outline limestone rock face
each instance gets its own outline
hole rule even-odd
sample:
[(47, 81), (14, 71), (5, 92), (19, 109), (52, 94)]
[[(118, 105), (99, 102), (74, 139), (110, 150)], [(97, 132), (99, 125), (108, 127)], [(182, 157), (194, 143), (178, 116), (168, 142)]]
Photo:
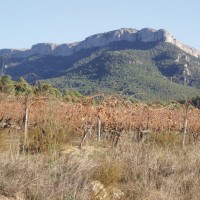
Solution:
[(32, 55), (38, 54), (42, 55), (65, 56), (69, 56), (76, 52), (77, 52), (83, 49), (88, 49), (92, 48), (105, 46), (113, 42), (121, 41), (138, 42), (136, 41), (143, 42), (167, 42), (175, 45), (187, 53), (192, 55), (196, 57), (200, 57), (200, 51), (184, 44), (174, 38), (170, 33), (163, 29), (158, 30), (146, 28), (139, 30), (133, 29), (123, 28), (121, 29), (104, 33), (96, 34), (86, 38), (85, 40), (80, 42), (68, 44), (41, 43), (33, 45), (30, 49), (4, 49), (0, 50), (0, 55), (8, 55), (18, 57), (26, 57)]
[(14, 55), (18, 55), (19, 57), (23, 57), (21, 56), (26, 55), (26, 52), (30, 50), (27, 49), (0, 49), (0, 56), (5, 55), (5, 56), (9, 55), (13, 56)]
[(42, 54), (49, 55), (53, 55), (54, 50), (55, 50), (58, 45), (57, 44), (49, 43), (38, 43), (40, 44), (33, 45), (31, 49), (32, 53), (35, 54)]

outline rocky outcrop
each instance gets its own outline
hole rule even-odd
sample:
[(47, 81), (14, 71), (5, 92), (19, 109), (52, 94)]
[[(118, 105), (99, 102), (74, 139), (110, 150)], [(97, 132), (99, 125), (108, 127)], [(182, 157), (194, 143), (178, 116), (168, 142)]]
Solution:
[(198, 50), (194, 48), (184, 44), (183, 43), (179, 41), (175, 38), (169, 33), (166, 30), (164, 33), (164, 39), (163, 41), (173, 44), (179, 48), (187, 53), (196, 57), (200, 57), (200, 50)]
[(91, 199), (96, 200), (119, 200), (124, 199), (125, 195), (126, 194), (119, 189), (114, 187), (111, 187), (105, 188), (103, 184), (99, 181), (95, 180), (90, 183), (89, 189), (91, 197)]
[(175, 45), (187, 53), (196, 57), (200, 57), (200, 51), (196, 49), (186, 45), (175, 39), (170, 33), (163, 29), (158, 30), (146, 28), (140, 30), (123, 28), (121, 29), (109, 32), (97, 34), (91, 36), (80, 42), (68, 44), (41, 43), (33, 45), (30, 49), (22, 49), (24, 50), (16, 49), (4, 49), (0, 50), (0, 55), (6, 55), (6, 54), (17, 57), (26, 57), (32, 55), (39, 54), (44, 55), (65, 56), (69, 56), (76, 52), (77, 52), (83, 49), (88, 49), (96, 47), (100, 47), (105, 46), (113, 42), (122, 41), (137, 42), (135, 41), (146, 42), (167, 42)]

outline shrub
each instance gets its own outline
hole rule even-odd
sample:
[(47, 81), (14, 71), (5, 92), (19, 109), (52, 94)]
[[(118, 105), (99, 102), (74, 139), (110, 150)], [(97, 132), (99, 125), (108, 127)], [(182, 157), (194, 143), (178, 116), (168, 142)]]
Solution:
[(39, 84), (33, 87), (35, 88), (33, 88), (34, 94), (39, 95), (50, 96), (57, 97), (61, 97), (61, 92), (57, 89), (53, 87), (50, 83), (40, 82), (39, 83)]
[(116, 161), (114, 160), (104, 160), (100, 163), (102, 164), (96, 168), (95, 169), (93, 173), (92, 178), (93, 180), (97, 180), (101, 182), (104, 186), (112, 186), (118, 183), (120, 180), (122, 173), (121, 165)]
[(13, 81), (11, 80), (10, 76), (1, 76), (0, 79), (0, 91), (7, 94), (14, 94), (15, 90)]
[(168, 132), (152, 133), (150, 136), (149, 140), (151, 141), (148, 141), (152, 144), (165, 148), (166, 147), (181, 147), (182, 143), (181, 136), (179, 133), (175, 132), (170, 132), (170, 131)]
[(21, 77), (17, 82), (15, 86), (15, 91), (16, 95), (21, 95), (26, 93), (30, 93), (28, 94), (32, 93), (32, 89), (30, 85), (27, 83), (25, 79)]
[[(67, 134), (67, 130), (65, 126), (60, 125), (58, 121), (54, 119), (51, 116), (45, 120), (43, 124), (38, 124), (34, 127), (31, 128), (28, 132), (29, 137), (28, 138), (27, 144), (24, 148), (22, 141), (21, 151), (25, 150), (27, 152), (32, 154), (37, 153), (50, 153), (59, 152), (61, 147), (61, 144), (65, 141), (66, 141)], [(23, 136), (22, 139), (23, 141)]]

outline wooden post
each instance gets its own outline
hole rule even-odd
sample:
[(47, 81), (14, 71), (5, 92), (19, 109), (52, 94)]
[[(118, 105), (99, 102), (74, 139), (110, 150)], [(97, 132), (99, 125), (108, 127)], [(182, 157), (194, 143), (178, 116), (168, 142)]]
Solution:
[(183, 136), (183, 140), (182, 143), (184, 149), (185, 146), (185, 141), (187, 132), (188, 120), (187, 121), (189, 106), (189, 104), (186, 100), (185, 107), (185, 114), (184, 119), (183, 132), (182, 131)]
[(87, 137), (88, 130), (84, 130), (84, 134), (80, 144), (79, 143), (79, 148), (82, 149), (82, 146)]
[(92, 136), (92, 120), (91, 116), (90, 115), (88, 119), (88, 123), (87, 127), (88, 125), (88, 131), (90, 139)]
[(28, 137), (28, 105), (25, 110), (24, 121), (24, 144), (27, 145)]
[(29, 109), (28, 100), (29, 100), (28, 93), (25, 99), (25, 110), (23, 122), (24, 122), (24, 139), (23, 150), (25, 151), (28, 145), (28, 115)]

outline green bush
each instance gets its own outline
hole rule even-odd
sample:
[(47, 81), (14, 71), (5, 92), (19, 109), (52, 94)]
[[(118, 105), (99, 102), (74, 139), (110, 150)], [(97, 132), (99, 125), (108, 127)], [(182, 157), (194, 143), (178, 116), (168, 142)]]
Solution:
[(76, 102), (80, 101), (83, 97), (78, 91), (70, 90), (65, 90), (63, 93), (63, 99), (68, 102)]
[(0, 91), (7, 94), (14, 94), (15, 90), (14, 83), (11, 79), (10, 76), (0, 76)]
[(21, 95), (26, 93), (30, 93), (28, 94), (32, 93), (32, 87), (27, 83), (25, 79), (21, 77), (16, 83), (15, 87), (15, 91), (16, 95)]
[(40, 82), (42, 83), (37, 84), (39, 85), (34, 86), (33, 91), (34, 89), (34, 94), (37, 95), (51, 96), (56, 97), (61, 97), (61, 92), (50, 84), (51, 83)]

